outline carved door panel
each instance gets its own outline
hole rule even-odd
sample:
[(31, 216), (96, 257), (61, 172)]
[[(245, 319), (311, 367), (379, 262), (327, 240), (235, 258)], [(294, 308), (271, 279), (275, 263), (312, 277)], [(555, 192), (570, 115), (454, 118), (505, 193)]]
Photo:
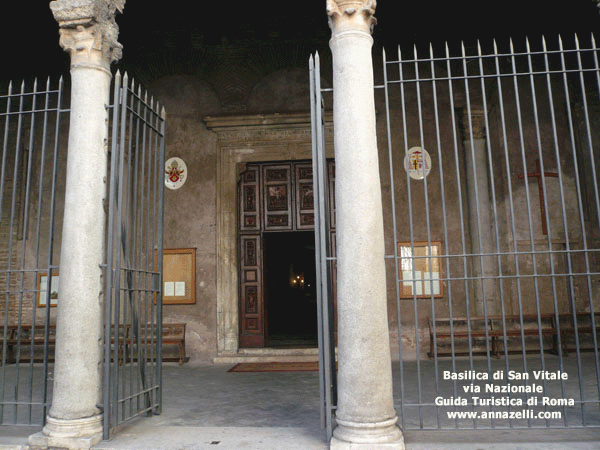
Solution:
[(296, 208), (296, 221), (298, 230), (310, 230), (314, 229), (314, 204), (313, 181), (313, 171), (311, 163), (302, 163), (295, 166)]
[(262, 287), (262, 240), (260, 235), (242, 235), (240, 241), (241, 252), (240, 273), (240, 347), (264, 347), (265, 341), (264, 305)]
[(281, 165), (263, 166), (263, 187), (264, 191), (263, 195), (264, 205), (264, 231), (293, 230), (292, 197), (293, 193), (291, 188), (292, 178), (291, 164), (279, 164)]
[(260, 205), (261, 207), (260, 196), (260, 176), (259, 167), (255, 166), (248, 166), (241, 176), (240, 187), (240, 231), (244, 232), (249, 231), (260, 231), (261, 224)]

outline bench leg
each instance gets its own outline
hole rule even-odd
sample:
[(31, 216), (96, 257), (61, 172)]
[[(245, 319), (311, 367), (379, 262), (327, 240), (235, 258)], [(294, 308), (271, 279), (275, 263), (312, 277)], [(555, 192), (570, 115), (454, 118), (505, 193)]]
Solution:
[(179, 345), (179, 365), (181, 365), (184, 363), (185, 359), (185, 343), (183, 342), (182, 341)]
[(500, 356), (499, 353), (499, 349), (498, 340), (497, 336), (491, 336), (491, 351), (493, 356), (497, 358), (501, 357)]
[(2, 355), (2, 345), (4, 344), (0, 344), (0, 362), (1, 362), (3, 358), (6, 364), (16, 363), (16, 360), (12, 344), (7, 344), (7, 348), (6, 346), (7, 351), (6, 355)]

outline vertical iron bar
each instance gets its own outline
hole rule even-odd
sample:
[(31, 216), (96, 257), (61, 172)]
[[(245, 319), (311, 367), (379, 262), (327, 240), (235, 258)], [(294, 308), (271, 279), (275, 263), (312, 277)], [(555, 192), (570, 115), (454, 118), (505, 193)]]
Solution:
[[(449, 113), (451, 120), (452, 128), (453, 148), (456, 172), (458, 205), (459, 207), (460, 229), (462, 246), (463, 272), (466, 278), (466, 264), (464, 256), (465, 252), (464, 240), (465, 229), (462, 200), (463, 199), (461, 183), (460, 180), (457, 127), (455, 111), (454, 90), (452, 80), (453, 80), (450, 53), (448, 43), (445, 43), (445, 54), (446, 68), (448, 75), (448, 87), (450, 108)], [(454, 338), (454, 326), (453, 322), (454, 312), (454, 308), (450, 288), (453, 282), (449, 282), (448, 305), (449, 311), (451, 344), (451, 355), (452, 371), (457, 372), (456, 361), (456, 352)], [(447, 277), (451, 279), (450, 264), (450, 258), (447, 256)], [(457, 395), (457, 383), (455, 379), (453, 382), (453, 391), (455, 398)], [(450, 255), (448, 244), (448, 239), (446, 236), (446, 255)], [(465, 279), (465, 290), (466, 298), (468, 298), (468, 284)], [(455, 429), (459, 426), (458, 417), (455, 421)]]
[[(126, 267), (126, 293), (129, 307), (131, 312), (133, 334), (136, 344), (135, 349), (137, 364), (132, 362), (131, 367), (129, 385), (130, 398), (128, 402), (129, 409), (128, 413), (130, 417), (141, 408), (139, 395), (133, 395), (140, 392), (140, 385), (144, 385), (143, 374), (141, 327), (141, 314), (138, 296), (134, 284), (137, 277), (135, 270), (138, 266), (138, 247), (142, 247), (138, 242), (138, 227), (142, 224), (143, 208), (142, 203), (138, 203), (137, 187), (139, 182), (138, 175), (140, 164), (144, 164), (143, 160), (144, 144), (139, 142), (139, 134), (143, 127), (141, 112), (141, 91), (138, 85), (138, 95), (136, 95), (134, 79), (131, 79), (131, 87), (127, 86), (130, 91), (130, 103), (125, 107), (128, 109), (129, 125), (127, 133), (128, 151), (128, 187), (126, 192), (128, 200), (129, 209), (126, 215), (127, 224), (126, 229), (126, 237), (122, 241), (122, 246)], [(136, 141), (134, 147), (133, 136), (134, 127), (136, 131)], [(137, 112), (137, 117), (133, 112)]]
[(111, 153), (110, 168), (110, 183), (108, 189), (109, 200), (107, 242), (106, 246), (105, 291), (104, 304), (105, 309), (104, 326), (104, 382), (103, 393), (104, 413), (103, 440), (109, 440), (113, 409), (112, 394), (114, 383), (114, 374), (111, 360), (112, 354), (111, 350), (114, 344), (114, 358), (115, 364), (119, 364), (119, 341), (118, 326), (113, 321), (113, 301), (118, 292), (115, 293), (113, 282), (115, 273), (114, 268), (114, 233), (116, 206), (116, 193), (118, 189), (119, 156), (118, 145), (118, 138), (121, 74), (117, 71), (114, 78), (112, 109)]
[[(402, 47), (398, 46), (398, 73), (399, 77), (401, 102), (400, 100), (402, 115), (402, 127), (404, 139), (404, 158), (408, 153), (408, 139), (405, 132), (408, 132), (406, 114), (405, 89), (403, 77), (403, 62), (401, 48)], [(406, 408), (406, 400), (404, 394), (404, 361), (402, 345), (401, 326), (401, 312), (399, 312), (399, 362), (400, 389), (401, 393), (401, 424), (404, 429), (406, 426), (407, 413)], [(407, 194), (409, 217), (409, 222), (411, 241), (413, 241), (412, 226), (412, 209), (411, 190), (408, 171), (405, 176), (407, 187)], [(402, 309), (399, 307), (399, 311)]]
[[(32, 175), (34, 154), (33, 135), (35, 127), (35, 116), (37, 97), (37, 79), (35, 79), (33, 85), (31, 97), (32, 101), (31, 108), (29, 114), (29, 124), (30, 128), (29, 133), (28, 149), (23, 152), (27, 154), (27, 166), (25, 184), (25, 197), (21, 206), (22, 227), (21, 234), (24, 242), (27, 240), (29, 231), (29, 206), (32, 186)], [(28, 272), (26, 270), (26, 245), (22, 245), (21, 254), (21, 282), (19, 292), (19, 314), (21, 317), (24, 297), (25, 279)], [(33, 356), (35, 329), (34, 315), (32, 317), (30, 333), (31, 342), (29, 356), (28, 386), (32, 386), (33, 369)], [(28, 391), (27, 399), (28, 423), (31, 423), (32, 409), (32, 387)], [(36, 308), (32, 306), (32, 316)], [(21, 113), (25, 116), (25, 110)], [(50, 291), (50, 282), (48, 288)]]
[[(17, 209), (17, 194), (19, 186), (19, 170), (22, 163), (21, 161), (22, 155), (21, 137), (23, 121), (23, 115), (25, 91), (25, 80), (21, 85), (17, 123), (15, 153), (15, 164), (13, 172), (13, 185), (11, 205), (11, 215), (9, 241), (9, 276), (11, 271), (13, 246), (13, 237), (17, 224), (15, 224)], [(19, 344), (17, 344), (15, 354), (15, 373), (14, 378), (15, 382), (13, 394), (13, 399), (14, 403), (13, 408), (16, 423), (18, 415), (19, 392), (19, 388), (21, 349)], [(22, 299), (19, 299), (17, 309), (17, 342), (20, 343), (22, 334)], [(14, 264), (18, 266), (18, 259)]]
[[(559, 51), (561, 58), (561, 66), (562, 70), (563, 86), (565, 94), (565, 103), (568, 120), (569, 137), (574, 166), (575, 181), (580, 224), (584, 227), (584, 219), (582, 215), (583, 210), (578, 163), (577, 159), (574, 126), (571, 104), (571, 97), (567, 75), (567, 68), (566, 64), (562, 38), (559, 37)], [(568, 274), (572, 317), (573, 321), (579, 384), (582, 420), (582, 425), (586, 424), (583, 383), (582, 376), (582, 364), (580, 351), (581, 349), (579, 339), (577, 312), (575, 301), (575, 294), (570, 246), (568, 235), (568, 229), (564, 228), (567, 254)], [(586, 241), (585, 228), (582, 235), (584, 249), (587, 246)]]
[[(44, 108), (42, 130), (42, 139), (40, 151), (40, 165), (38, 185), (38, 195), (37, 208), (36, 229), (35, 234), (36, 238), (35, 247), (35, 259), (33, 265), (36, 284), (39, 277), (39, 262), (42, 212), (43, 208), (43, 202), (44, 184), (45, 180), (47, 139), (50, 92), (50, 77), (46, 82), (46, 88), (44, 100)], [(36, 324), (37, 312), (37, 301), (32, 301), (32, 324)], [(30, 370), (33, 372), (33, 339), (30, 352), (31, 362)], [(57, 105), (56, 114), (60, 115), (60, 105)], [(29, 385), (30, 392), (33, 392), (33, 384)], [(42, 295), (38, 290), (36, 297)], [(45, 348), (48, 344), (46, 338), (45, 341)], [(40, 380), (45, 384), (47, 380)], [(30, 380), (33, 383), (33, 375)], [(43, 413), (45, 406), (42, 406)], [(42, 363), (47, 364), (47, 360)], [(42, 417), (40, 423), (44, 420)]]
[[(594, 336), (593, 340), (595, 356), (596, 374), (596, 383), (599, 397), (600, 399), (600, 373), (598, 347), (596, 323), (593, 306), (591, 308), (591, 313), (593, 326), (592, 330)], [(600, 66), (598, 60), (597, 48), (594, 34), (591, 35), (592, 52), (594, 64), (594, 69), (596, 81), (596, 89), (598, 89), (600, 96)], [(595, 163), (594, 163), (593, 170), (594, 192), (596, 200), (596, 220), (600, 225), (600, 201), (598, 198), (599, 194)], [(592, 149), (590, 147), (590, 156), (592, 160), (595, 161), (595, 155)], [(589, 291), (590, 298), (591, 300), (591, 292)], [(593, 301), (589, 303), (593, 305)]]
[[(422, 151), (425, 152), (423, 116), (423, 107), (421, 95), (421, 83), (419, 65), (420, 61), (418, 55), (416, 44), (413, 48), (415, 72), (415, 85), (417, 97), (417, 115), (418, 121), (419, 139)], [(413, 297), (415, 328), (415, 343), (417, 359), (417, 388), (419, 404), (423, 403), (423, 398), (420, 357), (421, 351), (421, 340), (419, 334), (418, 305), (419, 301), (416, 298), (416, 292), (414, 292)], [(422, 181), (424, 185), (423, 188), (424, 198), (426, 230), (428, 253), (431, 246), (430, 213), (428, 189), (427, 175), (424, 174)], [(420, 405), (419, 410), (419, 415), (420, 427), (423, 428), (423, 410)], [(411, 239), (411, 247), (413, 247), (413, 258), (414, 256), (414, 243)], [(413, 279), (415, 278), (414, 263), (413, 265)], [(430, 256), (428, 260), (431, 268), (431, 260)], [(423, 163), (426, 164), (427, 160)]]
[[(446, 198), (444, 182), (442, 146), (440, 128), (437, 83), (434, 54), (431, 42), (429, 46), (430, 52), (430, 66), (432, 82), (432, 92), (434, 107), (434, 113), (436, 137), (440, 183), (441, 204), (443, 229), (445, 244), (447, 247), (448, 237), (447, 215), (446, 208)], [(433, 293), (433, 285), (430, 289), (432, 294), (431, 299), (433, 337), (434, 379), (435, 393), (436, 397), (440, 395), (439, 378), (439, 362), (437, 352), (436, 327), (436, 308)], [(440, 417), (440, 409), (436, 404), (436, 412), (437, 428), (441, 428)], [(442, 265), (440, 261), (440, 276), (439, 283), (443, 284)], [(448, 258), (445, 258), (446, 266), (446, 274), (449, 273)], [(448, 293), (449, 303), (451, 300), (450, 285), (448, 285)], [(446, 247), (445, 255), (447, 256), (448, 252)]]
[[(10, 261), (7, 265), (7, 276), (4, 306), (3, 335), (2, 361), (1, 362), (2, 374), (0, 386), (0, 424), (4, 423), (4, 407), (6, 388), (5, 390), (6, 380), (6, 372), (8, 345), (8, 326), (9, 298), (10, 286), (9, 282), (10, 278)], [(10, 111), (12, 104), (12, 82), (10, 82), (8, 88), (7, 101), (7, 105), (4, 128), (4, 137), (2, 155), (2, 162), (0, 172), (0, 221), (2, 220), (3, 212), (4, 188), (6, 180), (5, 181), (6, 164), (8, 156), (8, 141), (10, 122)]]
[(315, 114), (315, 159), (313, 170), (317, 172), (313, 174), (313, 183), (316, 187), (317, 199), (314, 218), (318, 218), (319, 222), (315, 221), (315, 237), (318, 235), (318, 244), (316, 237), (315, 241), (319, 249), (319, 271), (321, 306), (321, 330), (322, 346), (320, 353), (323, 363), (322, 374), (321, 378), (324, 386), (325, 404), (325, 423), (328, 440), (332, 435), (333, 426), (332, 422), (333, 398), (334, 371), (335, 358), (331, 344), (330, 315), (329, 294), (329, 268), (327, 254), (329, 241), (328, 237), (327, 210), (326, 203), (327, 199), (326, 172), (324, 140), (324, 124), (320, 77), (320, 59), (318, 53), (315, 55), (314, 78), (315, 100), (314, 98)]
[[(547, 47), (546, 40), (542, 38), (546, 87), (548, 95), (549, 107), (552, 130), (554, 152), (556, 160), (560, 162), (560, 152), (554, 104), (554, 97), (550, 75), (549, 54)], [(562, 337), (558, 302), (556, 294), (554, 294), (553, 302), (554, 312), (554, 318), (556, 326), (556, 337), (557, 353), (559, 364), (559, 369), (564, 372), (564, 365), (562, 343)], [(567, 216), (565, 208), (565, 197), (562, 171), (559, 163), (558, 166), (558, 174), (560, 194), (561, 200), (562, 224), (565, 231), (565, 237), (567, 237)], [(561, 380), (561, 391), (562, 399), (566, 397), (565, 381)], [(568, 426), (566, 408), (563, 406), (563, 425)], [(553, 277), (553, 293), (557, 285)]]
[[(492, 197), (494, 225), (494, 234), (496, 242), (496, 259), (498, 270), (497, 274), (500, 305), (500, 311), (502, 327), (506, 373), (508, 373), (508, 342), (506, 322), (506, 311), (501, 253), (500, 244), (500, 234), (498, 222), (499, 214), (497, 208), (497, 201), (491, 143), (490, 128), (488, 113), (488, 105), (486, 92), (482, 53), (480, 44), (478, 47), (479, 61), (479, 68), (481, 76), (481, 86), (483, 98), (485, 127), (486, 131), (486, 147), (488, 159), (488, 172), (490, 176)], [(504, 101), (501, 90), (498, 90), (498, 102), (501, 106)], [(499, 84), (501, 73), (497, 67), (494, 78), (497, 78)], [(494, 40), (494, 49), (496, 44)]]
[[(54, 243), (56, 211), (56, 195), (58, 175), (59, 157), (59, 149), (63, 100), (64, 81), (62, 77), (59, 80), (57, 99), (55, 130), (53, 154), (52, 176), (50, 210), (48, 249), (48, 276), (47, 280), (51, 281), (53, 272), (54, 262)], [(45, 425), (47, 416), (48, 398), (48, 345), (44, 345), (43, 366), (43, 386), (42, 399), (43, 405), (42, 420), (42, 424)], [(50, 323), (50, 305), (51, 301), (50, 296), (51, 290), (47, 288), (46, 293), (44, 332), (44, 342), (49, 343)]]
[[(386, 114), (387, 141), (388, 145), (389, 177), (390, 175), (390, 201), (392, 220), (392, 229), (393, 245), (392, 249), (394, 258), (394, 282), (396, 297), (397, 323), (398, 329), (397, 334), (399, 349), (399, 359), (402, 360), (402, 330), (400, 294), (399, 265), (399, 258), (397, 246), (399, 241), (397, 234), (398, 232), (396, 210), (394, 166), (393, 161), (393, 149), (391, 131), (391, 125), (388, 73), (385, 48), (383, 50), (383, 64), (384, 90)], [(400, 361), (400, 372), (402, 367)], [(401, 416), (404, 416), (402, 409)]]
[(311, 117), (312, 154), (313, 168), (313, 189), (315, 201), (314, 213), (315, 233), (316, 284), (317, 304), (318, 340), (319, 346), (318, 350), (319, 366), (320, 414), (321, 428), (326, 428), (328, 421), (326, 418), (327, 410), (327, 404), (325, 398), (325, 381), (323, 376), (325, 360), (323, 354), (324, 350), (322, 305), (321, 276), (320, 224), (319, 207), (319, 202), (322, 194), (319, 190), (318, 174), (317, 143), (316, 98), (315, 78), (315, 64), (313, 54), (309, 59), (309, 73), (310, 95)]
[[(471, 320), (471, 311), (469, 283), (469, 268), (470, 264), (467, 260), (467, 252), (466, 235), (463, 233), (462, 240), (463, 257), (464, 265), (465, 287), (465, 307), (467, 327), (468, 351), (469, 366), (470, 370), (474, 370), (473, 359), (472, 329)], [(468, 80), (467, 60), (464, 42), (461, 42), (461, 59), (463, 72), (462, 75), (464, 80), (465, 98), (467, 109), (467, 114), (469, 117), (469, 129), (472, 130), (471, 121), (471, 115)], [(489, 339), (486, 320), (486, 355), (489, 355)], [(460, 177), (458, 172), (460, 160), (457, 155), (456, 163), (457, 165), (457, 180), (460, 185)], [(477, 418), (473, 417), (473, 427), (477, 429)], [(463, 212), (461, 208), (461, 221), (463, 216)], [(470, 219), (467, 216), (467, 221)]]
[(163, 285), (163, 260), (162, 256), (163, 252), (164, 222), (164, 186), (165, 150), (166, 128), (166, 114), (164, 106), (161, 111), (160, 124), (161, 135), (160, 144), (160, 150), (156, 174), (158, 186), (158, 211), (157, 215), (158, 225), (157, 250), (157, 269), (158, 287), (156, 308), (157, 320), (157, 362), (158, 360), (157, 373), (159, 390), (158, 395), (158, 405), (157, 412), (159, 415), (162, 411), (163, 400), (162, 361), (162, 339)]
[[(534, 119), (538, 158), (540, 162), (540, 174), (542, 186), (542, 190), (545, 194), (542, 198), (547, 199), (547, 192), (545, 177), (544, 175), (545, 171), (543, 159), (540, 125), (536, 95), (531, 49), (529, 39), (526, 39), (527, 57), (530, 88)], [(541, 369), (546, 370), (544, 346), (543, 341), (541, 317), (541, 308), (538, 289), (537, 267), (534, 263), (533, 267), (534, 273), (534, 282), (537, 318), (539, 330), (538, 337), (538, 341), (540, 348), (540, 355)], [(547, 234), (548, 255), (550, 264), (553, 299), (556, 295), (555, 286), (552, 241), (552, 232), (549, 219), (548, 208), (542, 207), (545, 215), (543, 219), (547, 225)], [(546, 380), (542, 380), (543, 392), (547, 394), (547, 384)], [(546, 426), (550, 426), (550, 421), (546, 418)], [(560, 160), (557, 160), (557, 165), (560, 165)], [(548, 407), (544, 407), (545, 412)]]
[[(587, 102), (587, 96), (585, 87), (584, 72), (581, 56), (582, 51), (580, 48), (578, 36), (575, 35), (577, 61), (577, 65), (579, 76), (579, 81), (581, 89), (585, 128), (585, 135), (590, 155), (589, 159), (591, 167), (592, 178), (594, 186), (594, 197), (597, 214), (600, 214), (599, 205), (595, 160), (590, 127), (590, 121)], [(583, 247), (583, 253), (585, 264), (587, 290), (588, 294), (588, 302), (592, 332), (592, 339), (594, 347), (595, 369), (597, 383), (600, 378), (600, 369), (599, 362), (597, 330), (595, 316), (594, 303), (592, 300), (592, 282), (590, 272), (589, 251), (583, 213), (583, 209), (579, 210)], [(600, 396), (600, 384), (597, 389)], [(574, 164), (579, 164), (576, 160)], [(541, 169), (542, 174), (544, 169)]]
[[(513, 88), (514, 90), (520, 148), (521, 160), (523, 173), (527, 174), (527, 168), (524, 137), (522, 116), (518, 83), (518, 74), (515, 55), (516, 56), (512, 39), (510, 41), (510, 54), (511, 60)], [(520, 278), (521, 276), (518, 264), (519, 255), (517, 239), (517, 235), (514, 233), (513, 238), (516, 257), (516, 273), (518, 305), (522, 352), (523, 372), (527, 372), (527, 362), (525, 346), (525, 341), (523, 317), (523, 310), (521, 284)], [(536, 261), (534, 250), (534, 241), (531, 217), (531, 205), (528, 181), (526, 176), (524, 185), (525, 191), (527, 210), (527, 219), (531, 252), (532, 266), (535, 267)], [(531, 426), (531, 419), (528, 418), (528, 426)]]
[[(129, 180), (128, 173), (131, 167), (130, 154), (126, 156), (126, 126), (127, 107), (129, 99), (129, 78), (126, 72), (122, 79), (120, 102), (120, 108), (118, 145), (120, 161), (119, 166), (119, 182), (117, 206), (117, 216), (115, 225), (117, 229), (117, 235), (115, 251), (116, 257), (115, 270), (117, 274), (116, 293), (114, 309), (115, 313), (115, 332), (124, 334), (123, 341), (126, 353), (128, 343), (132, 348), (134, 340), (133, 336), (134, 324), (129, 328), (126, 320), (128, 304), (126, 300), (127, 292), (127, 262), (123, 247), (123, 243), (128, 237), (126, 228), (128, 212), (128, 204), (127, 200)], [(115, 407), (115, 425), (119, 424), (124, 417), (125, 402), (120, 405), (119, 390), (125, 398), (125, 367), (121, 370), (118, 364), (114, 364), (116, 386), (113, 395), (113, 400)], [(123, 362), (131, 367), (133, 360), (130, 354), (130, 359)], [(124, 308), (123, 315), (120, 308)]]
[[(504, 108), (504, 97), (502, 85), (502, 72), (500, 66), (500, 56), (496, 41), (494, 41), (494, 59), (497, 76), (497, 87), (499, 95), (500, 125), (501, 124), (502, 143), (504, 148), (504, 155), (508, 195), (509, 200), (508, 202), (510, 213), (510, 231), (513, 237), (513, 252), (515, 267), (515, 278), (517, 285), (518, 295), (520, 300), (519, 262), (517, 250), (514, 199), (511, 174), (509, 150), (505, 109)], [(505, 368), (507, 374), (509, 367), (508, 353), (505, 349)], [(509, 418), (509, 427), (513, 428), (513, 421)], [(505, 331), (506, 327), (504, 322), (503, 326)]]
[[(472, 160), (473, 173), (474, 183), (475, 209), (477, 236), (477, 256), (473, 255), (475, 249), (473, 249), (472, 240), (470, 245), (471, 257), (476, 257), (479, 261), (480, 279), (473, 282), (477, 283), (481, 283), (482, 288), (481, 290), (482, 296), (485, 333), (486, 359), (488, 373), (491, 373), (490, 344), (490, 340), (488, 323), (488, 309), (485, 286), (485, 269), (483, 261), (483, 248), (481, 236), (481, 218), (479, 196), (479, 188), (474, 143), (472, 116), (471, 97), (469, 85), (469, 75), (467, 65), (467, 59), (464, 42), (461, 44), (465, 92), (465, 100), (467, 112), (467, 120), (469, 133), (470, 147), (470, 156)], [(470, 308), (467, 302), (468, 331), (470, 335)], [(474, 288), (475, 300), (477, 306), (477, 290)], [(472, 212), (469, 212), (469, 223), (471, 216)], [(469, 198), (472, 195), (468, 192), (466, 192)], [(466, 176), (471, 176), (467, 172)], [(465, 152), (469, 150), (464, 148)], [(471, 365), (471, 371), (474, 367)], [(477, 421), (474, 426), (477, 427)], [(469, 155), (465, 155), (466, 159)], [(469, 360), (472, 364), (472, 359)]]

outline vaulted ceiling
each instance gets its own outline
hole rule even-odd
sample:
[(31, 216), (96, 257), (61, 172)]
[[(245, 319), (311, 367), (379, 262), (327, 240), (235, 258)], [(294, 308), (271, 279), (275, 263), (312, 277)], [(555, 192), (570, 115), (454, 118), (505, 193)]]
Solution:
[[(286, 2), (271, 0), (255, 2), (192, 2), (181, 0), (158, 2), (127, 0), (123, 14), (116, 17), (120, 30), (120, 42), (124, 45), (123, 59), (117, 64), (118, 68), (132, 72), (142, 81), (173, 73), (201, 74), (219, 80), (217, 67), (242, 63), (243, 71), (238, 77), (254, 77), (271, 70), (287, 66), (305, 66), (309, 55), (317, 50), (327, 59), (329, 32), (324, 0), (311, 0), (303, 2)], [(498, 38), (561, 34), (586, 33), (600, 29), (600, 16), (596, 0), (562, 0), (558, 2), (542, 2), (515, 0), (492, 2), (461, 0), (446, 2), (411, 2), (396, 0), (379, 0), (376, 11), (377, 23), (374, 33), (376, 53), (383, 47), (393, 49), (397, 44), (407, 45), (464, 41), (469, 45), (479, 39), (483, 41)], [(0, 79), (19, 78), (68, 72), (68, 57), (58, 46), (58, 28), (46, 1), (13, 1), (3, 3), (1, 35), (3, 44), (3, 62), (0, 68)]]

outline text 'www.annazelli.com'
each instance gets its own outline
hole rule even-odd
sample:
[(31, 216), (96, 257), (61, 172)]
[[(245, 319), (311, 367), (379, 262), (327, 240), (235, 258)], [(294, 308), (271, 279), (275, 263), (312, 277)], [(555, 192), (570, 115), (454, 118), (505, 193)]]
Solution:
[(520, 410), (518, 411), (483, 411), (479, 412), (473, 411), (449, 411), (447, 414), (449, 419), (501, 419), (509, 420), (528, 419), (541, 419), (545, 420), (552, 419), (562, 419), (561, 411), (539, 411), (537, 412), (533, 410)]

